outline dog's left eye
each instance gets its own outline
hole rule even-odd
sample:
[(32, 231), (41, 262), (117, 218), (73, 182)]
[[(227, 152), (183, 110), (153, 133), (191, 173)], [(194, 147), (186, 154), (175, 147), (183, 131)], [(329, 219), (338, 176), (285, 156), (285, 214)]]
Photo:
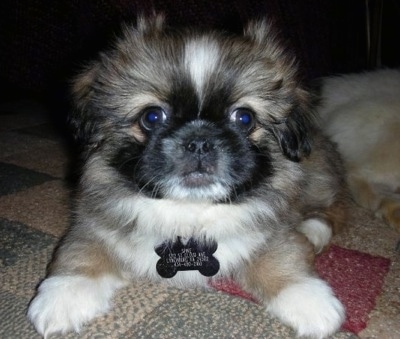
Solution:
[(150, 107), (145, 110), (142, 114), (140, 120), (140, 124), (142, 128), (148, 131), (150, 131), (154, 129), (158, 126), (166, 121), (167, 116), (164, 110), (159, 107)]
[(230, 117), (231, 121), (235, 123), (239, 128), (248, 132), (249, 131), (254, 127), (254, 116), (253, 112), (248, 109), (244, 108), (240, 108), (233, 111)]

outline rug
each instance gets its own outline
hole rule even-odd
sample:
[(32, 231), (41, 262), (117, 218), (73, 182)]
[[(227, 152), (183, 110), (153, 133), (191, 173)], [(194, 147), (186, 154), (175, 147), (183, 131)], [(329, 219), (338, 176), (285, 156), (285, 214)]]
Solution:
[[(391, 261), (386, 258), (378, 256), (374, 256), (354, 250), (345, 249), (335, 245), (331, 245), (326, 251), (316, 258), (316, 269), (320, 277), (329, 283), (338, 299), (342, 302), (346, 310), (346, 320), (341, 329), (357, 334), (366, 328), (369, 314), (376, 305), (376, 298), (380, 294), (385, 277), (389, 270)], [(217, 290), (255, 302), (257, 301), (253, 296), (240, 289), (241, 288), (232, 281), (226, 280), (219, 280), (210, 285)], [(371, 275), (375, 279), (370, 279)]]

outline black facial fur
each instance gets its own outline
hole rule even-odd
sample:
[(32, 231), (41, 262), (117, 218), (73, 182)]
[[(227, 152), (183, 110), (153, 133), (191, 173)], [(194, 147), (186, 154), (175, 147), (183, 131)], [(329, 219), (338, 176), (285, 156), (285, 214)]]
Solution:
[[(251, 191), (256, 189), (261, 182), (265, 182), (267, 177), (271, 175), (273, 171), (271, 159), (268, 150), (261, 150), (250, 143), (247, 139), (247, 135), (224, 121), (219, 123), (207, 122), (195, 119), (191, 122), (205, 124), (199, 133), (198, 128), (192, 128), (189, 121), (183, 124), (170, 124), (150, 135), (146, 146), (139, 146), (132, 142), (127, 142), (112, 159), (111, 163), (132, 187), (154, 198), (163, 198), (158, 184), (166, 174), (176, 171), (182, 175), (192, 172), (207, 172), (208, 168), (216, 167), (219, 157), (225, 157), (229, 163), (229, 173), (225, 173), (230, 177), (231, 186), (229, 195), (223, 201), (235, 201)], [(166, 140), (172, 141), (176, 148), (172, 154), (164, 154), (162, 143)]]
[[(213, 175), (218, 173), (214, 168), (222, 158), (229, 163), (229, 171), (225, 173), (230, 186), (230, 193), (224, 200), (234, 201), (241, 198), (247, 191), (254, 189), (273, 172), (269, 151), (254, 147), (248, 139), (248, 131), (243, 131), (237, 128), (229, 119), (228, 109), (229, 105), (224, 103), (220, 96), (211, 96), (204, 108), (201, 112), (195, 114), (199, 109), (198, 101), (194, 91), (187, 87), (171, 95), (170, 104), (174, 111), (169, 112), (168, 122), (152, 131), (147, 131), (147, 144), (139, 147), (135, 143), (127, 141), (111, 160), (111, 165), (115, 167), (131, 185), (154, 198), (162, 198), (160, 183), (165, 176), (175, 171), (177, 175), (184, 176), (193, 172), (204, 173)], [(167, 141), (172, 144), (174, 148), (168, 150), (173, 154), (166, 154), (162, 144)], [(196, 186), (196, 181), (193, 181), (192, 185)]]

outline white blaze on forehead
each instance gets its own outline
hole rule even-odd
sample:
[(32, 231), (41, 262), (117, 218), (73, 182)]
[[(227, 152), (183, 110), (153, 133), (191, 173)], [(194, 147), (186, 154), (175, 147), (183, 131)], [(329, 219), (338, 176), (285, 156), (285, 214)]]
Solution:
[(220, 59), (220, 51), (217, 43), (209, 38), (205, 37), (202, 37), (188, 41), (185, 47), (185, 65), (190, 75), (200, 99), (207, 84), (208, 79), (212, 72), (216, 69)]

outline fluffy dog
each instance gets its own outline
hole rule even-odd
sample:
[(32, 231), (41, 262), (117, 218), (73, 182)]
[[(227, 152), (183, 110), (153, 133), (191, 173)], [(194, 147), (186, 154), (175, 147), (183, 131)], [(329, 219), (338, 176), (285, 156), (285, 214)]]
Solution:
[(352, 74), (322, 79), (322, 104), (319, 110), (324, 130), (337, 143), (347, 168), (347, 178), (349, 186), (356, 201), (362, 206), (370, 209), (378, 216), (400, 232), (400, 70), (392, 69), (382, 69), (358, 74)]
[(207, 285), (211, 279), (226, 277), (235, 279), (242, 287), (260, 300), (265, 309), (296, 330), (298, 334), (321, 338), (337, 331), (344, 318), (344, 310), (329, 286), (316, 275), (313, 268), (314, 253), (320, 251), (330, 240), (332, 233), (345, 219), (345, 187), (340, 159), (333, 145), (320, 134), (313, 124), (313, 97), (299, 82), (295, 60), (280, 44), (265, 21), (250, 23), (241, 36), (218, 32), (177, 31), (166, 26), (161, 15), (148, 19), (139, 19), (136, 28), (126, 27), (122, 36), (109, 51), (105, 52), (76, 79), (73, 88), (76, 110), (72, 118), (78, 138), (83, 142), (85, 163), (76, 202), (73, 225), (56, 252), (47, 277), (40, 285), (28, 311), (28, 316), (41, 335), (80, 329), (84, 323), (109, 309), (114, 291), (134, 279), (148, 279), (186, 287)]

